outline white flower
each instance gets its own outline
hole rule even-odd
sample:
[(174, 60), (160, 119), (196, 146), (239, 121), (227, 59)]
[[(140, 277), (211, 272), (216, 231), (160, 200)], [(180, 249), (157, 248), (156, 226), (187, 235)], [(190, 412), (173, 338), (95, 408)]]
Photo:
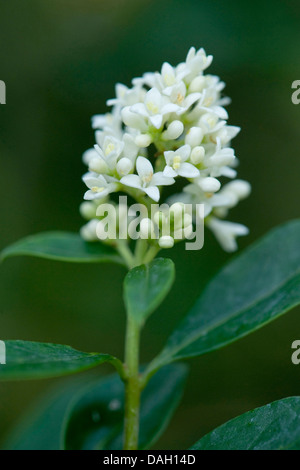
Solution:
[[(210, 173), (210, 176), (214, 177), (218, 177), (224, 175), (225, 177), (224, 170), (226, 174), (226, 168), (234, 164), (236, 159), (233, 148), (222, 148), (220, 139), (218, 137), (217, 141), (217, 145), (214, 151), (206, 154), (204, 161), (205, 166), (206, 166)], [(235, 171), (234, 174), (235, 176)]]
[(192, 80), (192, 79), (199, 75), (202, 75), (203, 70), (209, 67), (213, 59), (213, 56), (207, 56), (203, 48), (197, 51), (193, 46), (189, 51), (185, 63), (179, 64), (176, 71), (180, 72), (185, 73), (185, 79), (189, 84)]
[(116, 98), (108, 100), (107, 103), (108, 106), (118, 105), (121, 106), (126, 106), (135, 104), (137, 101), (141, 101), (144, 97), (146, 92), (141, 86), (136, 86), (130, 89), (126, 86), (122, 84), (118, 83), (115, 88), (116, 94)]
[(158, 186), (170, 185), (175, 182), (173, 178), (168, 177), (164, 176), (162, 172), (155, 173), (151, 164), (149, 160), (143, 157), (139, 156), (136, 163), (137, 175), (134, 174), (123, 177), (120, 182), (126, 186), (136, 188), (141, 190), (145, 193), (152, 199), (155, 201), (158, 201), (160, 197)]
[(249, 231), (247, 227), (241, 224), (220, 220), (216, 217), (212, 217), (208, 219), (207, 225), (212, 231), (222, 247), (225, 251), (230, 252), (236, 251), (237, 245), (236, 238), (239, 236), (243, 236), (248, 235)]
[(223, 218), (227, 216), (228, 210), (234, 207), (242, 200), (246, 198), (250, 195), (251, 191), (251, 186), (248, 182), (241, 180), (235, 180), (225, 185), (220, 192), (220, 196), (227, 198), (227, 203), (222, 206), (223, 207), (218, 207), (215, 211), (215, 215)]
[(84, 182), (89, 189), (85, 194), (84, 197), (85, 200), (91, 200), (104, 198), (106, 196), (110, 193), (116, 191), (118, 187), (116, 179), (108, 176), (99, 175), (92, 173), (87, 173), (83, 178)]
[(170, 151), (164, 152), (165, 159), (167, 164), (163, 172), (164, 176), (171, 177), (182, 176), (188, 178), (194, 178), (200, 175), (199, 170), (192, 164), (187, 162), (190, 156), (191, 152), (191, 147), (188, 145), (184, 145), (184, 146), (175, 151)]
[[(174, 184), (178, 177), (181, 193), (168, 196), (167, 202), (175, 202), (179, 211), (182, 203), (194, 205), (190, 217), (186, 218), (184, 227), (192, 231), (198, 203), (200, 219), (204, 218), (226, 251), (233, 251), (236, 247), (236, 236), (246, 234), (247, 229), (243, 226), (220, 220), (225, 218), (229, 210), (250, 194), (251, 186), (246, 182), (236, 179), (238, 161), (230, 142), (240, 131), (239, 127), (227, 125), (228, 114), (224, 107), (231, 101), (223, 95), (225, 84), (218, 76), (203, 73), (212, 61), (212, 56), (208, 56), (203, 49), (196, 50), (193, 46), (189, 51), (185, 61), (175, 66), (165, 62), (159, 72), (146, 72), (142, 77), (134, 78), (130, 87), (117, 83), (115, 90), (115, 97), (107, 102), (112, 108), (110, 113), (93, 116), (92, 124), (96, 132), (96, 146), (84, 153), (83, 160), (90, 170), (83, 178), (89, 189), (85, 194), (85, 199), (92, 202), (81, 206), (81, 213), (85, 218), (95, 220), (95, 207), (103, 203), (103, 198), (111, 202), (109, 197), (110, 193), (121, 191), (129, 194), (138, 202), (143, 201), (148, 205), (147, 198), (140, 198), (140, 191), (156, 202), (160, 200), (160, 186)], [(183, 227), (177, 227), (172, 218), (174, 232), (172, 237), (162, 237), (169, 234), (160, 233), (155, 242), (158, 247), (171, 247), (174, 243), (175, 232), (181, 233)], [(82, 230), (83, 237), (93, 239), (94, 222)], [(171, 216), (161, 211), (157, 215), (156, 226), (160, 227), (162, 221)], [(151, 231), (149, 220), (145, 219), (141, 225), (141, 229), (144, 235)], [(228, 184), (222, 182), (220, 176), (233, 179)], [(155, 160), (155, 171), (152, 165)]]
[(188, 110), (194, 103), (200, 99), (201, 95), (200, 93), (195, 93), (187, 94), (187, 90), (186, 86), (183, 81), (177, 84), (164, 90), (164, 94), (170, 98), (170, 101), (179, 107), (175, 112), (178, 115), (182, 114)]
[(216, 189), (217, 191), (217, 183), (215, 183), (215, 187), (213, 188), (213, 184), (209, 185), (210, 192), (205, 191), (206, 182), (207, 178), (203, 178), (201, 182), (204, 189), (202, 189), (200, 184), (194, 183), (189, 185), (184, 188), (184, 192), (189, 199), (185, 201), (186, 203), (199, 204), (204, 204), (204, 217), (207, 217), (215, 208), (224, 207), (228, 207), (230, 200), (226, 194), (219, 193), (215, 194), (211, 189)]
[(178, 74), (176, 70), (176, 68), (172, 67), (169, 63), (165, 62), (162, 66), (161, 73), (159, 74), (158, 75), (157, 79), (162, 90), (163, 90), (169, 87), (172, 87), (178, 83), (183, 79), (184, 75), (184, 73)]
[(139, 115), (147, 119), (155, 128), (159, 129), (162, 127), (165, 116), (169, 114), (180, 110), (180, 106), (171, 102), (167, 97), (162, 96), (157, 88), (153, 88), (146, 93), (145, 99), (143, 103), (137, 103), (130, 107), (130, 111)]

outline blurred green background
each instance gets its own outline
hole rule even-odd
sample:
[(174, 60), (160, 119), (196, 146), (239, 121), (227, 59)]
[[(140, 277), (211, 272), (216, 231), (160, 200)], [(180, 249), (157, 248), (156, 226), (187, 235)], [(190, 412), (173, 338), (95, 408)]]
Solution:
[[(203, 47), (215, 57), (210, 72), (220, 75), (227, 84), (226, 92), (234, 100), (229, 108), (230, 124), (242, 126), (242, 132), (233, 143), (240, 160), (239, 176), (252, 182), (253, 195), (230, 213), (230, 219), (250, 226), (251, 235), (239, 243), (242, 249), (275, 225), (299, 216), (300, 174), (299, 136), (300, 107), (291, 103), (291, 83), (300, 77), (300, 1), (274, 0), (216, 1), (178, 0), (9, 0), (0, 0), (0, 78), (7, 84), (7, 104), (0, 107), (0, 192), (1, 248), (22, 237), (39, 231), (56, 229), (77, 231), (82, 223), (78, 210), (83, 194), (81, 153), (95, 142), (89, 121), (91, 116), (105, 111), (105, 101), (114, 95), (114, 84), (118, 81), (129, 85), (131, 78), (149, 70), (158, 70), (165, 59), (174, 65), (183, 60), (190, 46)], [(68, 344), (85, 351), (99, 351), (122, 355), (125, 322), (121, 294), (121, 285), (125, 272), (121, 267), (101, 265), (80, 266), (22, 258), (9, 261), (0, 266), (0, 339), (20, 339)], [(191, 372), (185, 397), (167, 432), (155, 446), (161, 449), (185, 448), (216, 426), (249, 409), (283, 397), (300, 394), (300, 368), (291, 364), (291, 343), (300, 337), (300, 309), (296, 310), (273, 324), (223, 350), (191, 361)], [(204, 251), (184, 253), (184, 245), (164, 254), (173, 257), (176, 264), (177, 276), (175, 287), (159, 310), (151, 319), (143, 337), (142, 362), (147, 361), (160, 350), (169, 334), (193, 303), (209, 279), (231, 257), (223, 253), (211, 235), (207, 232)], [(0, 383), (0, 441), (4, 439), (27, 407), (59, 379), (39, 382)], [(110, 372), (111, 368), (104, 366), (95, 373)]]

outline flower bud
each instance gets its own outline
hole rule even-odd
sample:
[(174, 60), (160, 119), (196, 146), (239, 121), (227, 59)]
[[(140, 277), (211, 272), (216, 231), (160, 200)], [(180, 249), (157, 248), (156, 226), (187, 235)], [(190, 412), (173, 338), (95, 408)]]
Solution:
[(82, 159), (85, 165), (86, 164), (88, 166), (92, 159), (99, 157), (97, 151), (93, 148), (92, 148), (83, 153)]
[(193, 79), (189, 87), (189, 92), (192, 93), (197, 92), (201, 92), (205, 86), (206, 80), (204, 76), (197, 76), (197, 77)]
[(133, 128), (141, 130), (142, 132), (146, 130), (147, 128), (145, 121), (141, 116), (131, 111), (130, 110), (128, 105), (127, 107), (123, 108), (121, 113), (123, 122), (126, 126), (133, 127)]
[(97, 219), (93, 219), (84, 226), (81, 228), (80, 233), (82, 238), (86, 241), (94, 241), (98, 240), (97, 233), (98, 220)]
[(210, 113), (206, 113), (201, 117), (200, 121), (200, 125), (207, 131), (214, 129), (218, 121), (218, 117), (214, 114)]
[(116, 168), (118, 173), (120, 176), (124, 176), (128, 175), (133, 168), (133, 165), (130, 159), (125, 157), (122, 157), (117, 164)]
[(202, 162), (203, 162), (205, 155), (205, 151), (204, 147), (200, 146), (196, 146), (192, 151), (191, 154), (190, 159), (193, 164), (196, 165)]
[(143, 148), (145, 148), (149, 146), (152, 142), (152, 137), (148, 134), (139, 134), (135, 139), (135, 143), (138, 147)]
[(174, 120), (176, 121), (171, 122), (166, 131), (162, 134), (162, 138), (165, 140), (174, 140), (181, 136), (184, 130), (184, 126), (182, 122), (178, 120)]
[(165, 249), (172, 248), (174, 245), (174, 238), (170, 236), (164, 236), (159, 239), (159, 245), (160, 247)]
[(218, 179), (211, 177), (207, 177), (205, 178), (200, 180), (198, 184), (199, 184), (200, 188), (206, 193), (214, 193), (220, 190), (221, 184)]
[(89, 163), (89, 170), (96, 173), (100, 174), (104, 174), (108, 172), (108, 167), (105, 161), (100, 157), (95, 157), (97, 158), (93, 158)]
[(96, 217), (96, 207), (93, 203), (89, 202), (85, 201), (87, 202), (83, 202), (80, 206), (80, 212), (81, 216), (87, 220), (94, 219), (92, 218)]
[(191, 146), (192, 148), (200, 145), (203, 139), (204, 134), (202, 129), (198, 127), (192, 127), (188, 132), (185, 139), (185, 143)]
[(246, 198), (250, 195), (251, 191), (251, 185), (247, 181), (241, 180), (236, 180), (227, 184), (225, 188), (223, 189), (228, 189), (232, 192), (241, 200)]

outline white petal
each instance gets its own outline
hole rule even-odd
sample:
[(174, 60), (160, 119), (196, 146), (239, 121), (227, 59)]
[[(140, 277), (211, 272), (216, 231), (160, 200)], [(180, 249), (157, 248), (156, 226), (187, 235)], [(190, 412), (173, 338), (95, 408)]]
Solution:
[(138, 175), (128, 175), (126, 176), (125, 176), (119, 181), (126, 186), (132, 187), (134, 188), (141, 189), (141, 181)]
[(143, 189), (146, 194), (152, 199), (157, 202), (158, 202), (160, 198), (160, 194), (159, 189), (155, 186), (148, 186), (150, 187), (146, 188)]
[(163, 171), (163, 175), (166, 177), (173, 177), (173, 178), (177, 176), (178, 176), (178, 174), (171, 166), (167, 165), (164, 169)]
[(152, 124), (156, 129), (160, 129), (162, 125), (163, 120), (163, 116), (160, 114), (158, 114), (150, 117), (150, 121)]
[(197, 101), (201, 98), (201, 94), (199, 93), (193, 93), (188, 96), (187, 97), (184, 102), (184, 107), (188, 109), (189, 108)]
[(98, 154), (96, 150), (92, 148), (93, 149), (90, 149), (85, 152), (84, 153), (82, 157), (83, 161), (86, 165), (90, 165), (89, 164), (93, 159), (98, 157)]
[(175, 155), (175, 152), (173, 151), (167, 151), (163, 153), (165, 154), (164, 155), (167, 165), (172, 165), (173, 159)]
[(188, 178), (194, 178), (200, 176), (200, 173), (198, 169), (193, 165), (185, 162), (181, 164), (179, 169), (178, 170), (178, 174), (181, 176)]
[(140, 178), (146, 177), (153, 174), (154, 171), (152, 165), (148, 159), (144, 157), (140, 156), (137, 158), (136, 165), (137, 172)]
[(177, 105), (172, 103), (168, 103), (162, 107), (161, 113), (164, 115), (170, 113), (176, 112), (181, 110), (181, 107)]
[(86, 200), (92, 200), (99, 199), (103, 198), (108, 195), (110, 191), (109, 190), (107, 187), (106, 189), (101, 192), (97, 193), (98, 192), (94, 192), (91, 190), (89, 190), (85, 193), (84, 198)]
[(140, 115), (144, 117), (148, 117), (149, 115), (145, 106), (143, 103), (136, 103), (130, 107), (130, 111)]
[(88, 174), (84, 175), (83, 178), (82, 178), (84, 182), (91, 190), (92, 187), (107, 186), (107, 182), (106, 181), (101, 174), (99, 177), (92, 176), (91, 174)]
[(162, 186), (171, 185), (176, 182), (175, 181), (173, 178), (174, 177), (168, 177), (163, 174), (163, 172), (158, 172), (154, 174), (151, 183), (151, 187), (152, 185), (157, 186)]
[(154, 87), (147, 92), (145, 99), (145, 104), (150, 103), (155, 105), (156, 106), (161, 107), (161, 100), (162, 98), (160, 93), (158, 89)]
[(191, 153), (191, 149), (190, 145), (185, 145), (176, 150), (175, 154), (180, 156), (183, 162), (187, 160), (190, 156)]

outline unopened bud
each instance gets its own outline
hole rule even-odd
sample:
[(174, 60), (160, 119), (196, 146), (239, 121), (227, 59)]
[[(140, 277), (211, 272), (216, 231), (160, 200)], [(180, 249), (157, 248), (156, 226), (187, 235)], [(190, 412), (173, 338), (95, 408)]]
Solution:
[(200, 145), (203, 139), (204, 134), (202, 129), (198, 127), (192, 127), (188, 132), (185, 139), (185, 143), (189, 145), (193, 148)]
[(189, 92), (192, 93), (197, 92), (201, 92), (205, 86), (206, 80), (204, 76), (199, 76), (192, 80), (192, 81), (189, 87)]
[(94, 241), (98, 240), (97, 233), (98, 220), (94, 219), (81, 228), (80, 233), (82, 238), (86, 241)]
[(170, 236), (164, 236), (159, 239), (159, 245), (161, 248), (168, 249), (173, 247), (174, 245), (174, 238)]
[(83, 218), (87, 220), (94, 219), (92, 218), (96, 217), (96, 207), (93, 203), (89, 202), (85, 201), (87, 202), (83, 202), (80, 206), (80, 213)]
[(251, 192), (251, 185), (247, 181), (241, 180), (236, 180), (227, 184), (226, 186), (226, 190), (227, 188), (235, 194), (240, 200), (245, 198), (248, 197)]
[(117, 164), (116, 168), (118, 173), (120, 176), (124, 176), (128, 175), (133, 168), (133, 165), (130, 159), (125, 157), (123, 158), (121, 158)]
[(199, 181), (199, 183), (198, 183), (201, 189), (206, 193), (214, 193), (220, 190), (221, 184), (218, 179), (212, 177), (208, 177)]
[(196, 146), (192, 151), (191, 154), (190, 159), (193, 164), (196, 165), (202, 162), (203, 162), (205, 155), (205, 151), (204, 147), (200, 146)]
[(145, 148), (149, 146), (152, 142), (152, 137), (148, 134), (139, 134), (135, 139), (135, 143), (138, 147), (143, 148)]
[(178, 120), (174, 120), (176, 121), (171, 122), (166, 131), (162, 134), (162, 138), (165, 140), (174, 140), (181, 136), (184, 130), (184, 126), (182, 122)]
[(89, 164), (89, 170), (93, 172), (95, 172), (99, 174), (104, 174), (108, 172), (108, 167), (104, 160), (100, 157), (96, 157), (91, 160)]

